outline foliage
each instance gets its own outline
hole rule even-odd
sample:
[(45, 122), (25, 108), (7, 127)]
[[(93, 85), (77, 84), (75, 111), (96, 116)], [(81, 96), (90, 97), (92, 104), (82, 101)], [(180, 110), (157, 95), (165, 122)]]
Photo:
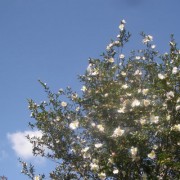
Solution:
[(7, 180), (7, 177), (3, 176), (0, 176), (0, 180)]
[[(102, 54), (102, 59), (89, 59), (89, 65), (84, 75), (78, 77), (82, 83), (82, 95), (79, 95), (69, 87), (64, 90), (60, 89), (57, 93), (52, 93), (49, 87), (44, 83), (40, 81), (46, 92), (49, 100), (36, 104), (33, 100), (29, 100), (29, 107), (32, 117), (36, 122), (29, 122), (32, 129), (37, 129), (42, 132), (42, 138), (29, 138), (30, 142), (34, 145), (33, 151), (34, 155), (42, 156), (54, 161), (56, 168), (48, 174), (51, 179), (62, 179), (66, 180), (73, 179), (145, 179), (179, 179), (180, 159), (180, 95), (180, 53), (172, 35), (170, 43), (170, 52), (160, 55), (152, 42), (154, 37), (142, 33), (144, 49), (136, 51), (132, 51), (128, 57), (122, 54), (124, 47), (129, 40), (130, 34), (125, 27), (126, 22), (123, 19), (119, 27), (120, 32), (116, 40), (111, 42), (106, 48), (106, 52)], [(32, 165), (28, 168), (27, 164), (21, 161), (23, 165), (23, 173), (28, 175), (32, 179), (42, 179), (46, 176), (35, 176), (34, 168)]]

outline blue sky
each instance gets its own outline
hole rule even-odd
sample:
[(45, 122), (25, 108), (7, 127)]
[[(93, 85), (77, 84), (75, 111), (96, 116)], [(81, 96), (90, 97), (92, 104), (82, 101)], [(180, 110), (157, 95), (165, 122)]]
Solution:
[(30, 114), (27, 107), (27, 98), (31, 98), (39, 102), (46, 98), (45, 94), (37, 81), (39, 79), (47, 83), (54, 92), (69, 85), (77, 91), (82, 88), (77, 78), (77, 74), (83, 74), (87, 66), (89, 57), (93, 57), (98, 58), (109, 43), (111, 38), (115, 38), (118, 33), (118, 27), (121, 20), (125, 19), (127, 23), (127, 28), (132, 34), (132, 40), (130, 45), (128, 46), (129, 50), (138, 48), (141, 41), (139, 33), (143, 31), (149, 34), (153, 35), (156, 46), (163, 53), (167, 51), (171, 33), (175, 34), (176, 41), (180, 43), (180, 25), (179, 21), (180, 13), (179, 9), (180, 5), (180, 0), (150, 0), (72, 0), (0, 0), (0, 82), (1, 86), (0, 91), (0, 110), (1, 114), (0, 123), (0, 175), (5, 175), (11, 180), (26, 180), (27, 178), (20, 173), (21, 167), (18, 162), (18, 157), (22, 157), (27, 161), (35, 163), (38, 167), (39, 171), (46, 171), (52, 166), (46, 161), (42, 159), (35, 160), (31, 155), (29, 149), (29, 145), (24, 141), (23, 136), (31, 130), (27, 127), (30, 120)]

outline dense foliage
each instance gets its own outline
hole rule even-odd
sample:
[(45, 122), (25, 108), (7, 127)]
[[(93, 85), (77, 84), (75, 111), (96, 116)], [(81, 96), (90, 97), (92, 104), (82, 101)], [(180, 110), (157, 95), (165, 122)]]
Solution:
[[(126, 22), (122, 19), (119, 29), (117, 40), (113, 41), (107, 46), (106, 50), (101, 59), (89, 59), (89, 64), (85, 74), (78, 77), (82, 83), (82, 93), (80, 96), (68, 86), (65, 90), (61, 89), (56, 93), (52, 93), (48, 86), (44, 83), (40, 81), (46, 92), (48, 97), (48, 101), (44, 101), (37, 105), (33, 100), (29, 100), (29, 108), (31, 112), (31, 117), (36, 120), (30, 123), (31, 128), (36, 129), (42, 132), (42, 137), (28, 138), (33, 145), (33, 153), (47, 158), (53, 160), (56, 165), (55, 169), (49, 173), (49, 178), (58, 180), (61, 179), (67, 180), (72, 179), (110, 179), (114, 180), (127, 179), (180, 179), (180, 70), (180, 54), (172, 35), (170, 43), (170, 52), (160, 55), (153, 43), (153, 36), (142, 33), (144, 47), (142, 50), (132, 51), (127, 58), (123, 53), (124, 47), (129, 40), (130, 34), (125, 27)], [(45, 175), (37, 176), (32, 165), (28, 166), (25, 162), (21, 161), (23, 168), (22, 173), (26, 174), (32, 179), (44, 179)]]

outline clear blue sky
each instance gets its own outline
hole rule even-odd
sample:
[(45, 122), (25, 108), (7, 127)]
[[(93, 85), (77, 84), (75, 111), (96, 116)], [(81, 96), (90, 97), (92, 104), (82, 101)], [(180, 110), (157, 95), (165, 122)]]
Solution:
[(17, 159), (21, 155), (37, 165), (40, 171), (46, 171), (51, 165), (45, 161), (38, 162), (24, 152), (29, 147), (24, 145), (21, 147), (17, 146), (15, 151), (12, 147), (23, 141), (21, 138), (25, 131), (29, 130), (28, 123), (30, 114), (27, 107), (27, 98), (32, 98), (38, 101), (45, 100), (45, 95), (37, 80), (40, 79), (45, 82), (55, 91), (62, 87), (63, 88), (69, 85), (76, 90), (82, 89), (77, 79), (77, 75), (83, 73), (87, 66), (89, 57), (93, 57), (98, 58), (100, 54), (104, 51), (111, 38), (115, 38), (118, 32), (118, 27), (121, 20), (125, 19), (127, 23), (127, 27), (132, 34), (132, 48), (136, 49), (137, 42), (141, 40), (139, 33), (143, 31), (149, 34), (153, 35), (155, 44), (160, 51), (164, 52), (168, 51), (168, 45), (170, 34), (174, 32), (176, 41), (180, 43), (180, 22), (179, 24), (180, 13), (179, 9), (180, 5), (180, 0), (78, 0), (0, 0), (0, 99), (0, 111), (1, 115), (0, 122), (0, 175), (5, 175), (11, 180), (26, 180), (27, 178), (19, 173), (21, 169)]

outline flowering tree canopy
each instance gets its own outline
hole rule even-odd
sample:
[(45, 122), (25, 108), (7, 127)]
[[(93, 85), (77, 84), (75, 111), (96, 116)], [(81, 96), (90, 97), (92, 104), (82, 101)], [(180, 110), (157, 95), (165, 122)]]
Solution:
[[(44, 83), (40, 81), (46, 92), (48, 97), (48, 101), (44, 101), (37, 105), (33, 100), (29, 100), (29, 108), (31, 112), (31, 117), (36, 120), (29, 123), (32, 129), (37, 129), (42, 132), (42, 137), (27, 137), (33, 145), (33, 154), (45, 157), (53, 161), (56, 165), (55, 169), (49, 173), (49, 178), (57, 180), (62, 179), (66, 180), (73, 179), (81, 180), (86, 179), (98, 180), (103, 179), (111, 180), (128, 179), (179, 179), (180, 159), (180, 53), (172, 35), (170, 43), (170, 52), (160, 55), (153, 43), (153, 36), (142, 33), (144, 49), (130, 52), (126, 57), (123, 53), (124, 47), (129, 40), (131, 34), (125, 29), (126, 22), (122, 19), (119, 29), (119, 33), (116, 40), (111, 42), (107, 47), (101, 59), (89, 59), (89, 64), (84, 75), (78, 77), (82, 83), (82, 93), (80, 96), (68, 86), (65, 90), (61, 89), (56, 93), (52, 93), (49, 87)], [(23, 166), (22, 173), (27, 175), (32, 179), (44, 179), (45, 175), (37, 175), (32, 165), (28, 166), (24, 161), (20, 160)]]

